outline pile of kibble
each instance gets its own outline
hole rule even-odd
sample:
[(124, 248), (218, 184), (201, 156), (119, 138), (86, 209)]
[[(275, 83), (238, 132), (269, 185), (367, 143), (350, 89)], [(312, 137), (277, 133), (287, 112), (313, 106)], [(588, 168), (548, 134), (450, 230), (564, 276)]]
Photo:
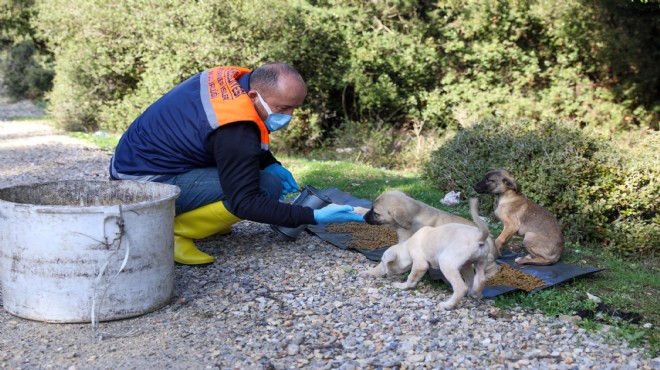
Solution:
[(546, 285), (546, 283), (540, 278), (513, 268), (507, 264), (502, 263), (500, 272), (488, 280), (486, 284), (488, 286), (508, 286), (523, 290), (528, 292)]
[(382, 225), (372, 225), (364, 223), (352, 222), (340, 223), (331, 224), (326, 226), (326, 231), (333, 233), (345, 233), (350, 234), (351, 238), (346, 245), (355, 248), (369, 249), (372, 250), (390, 247), (398, 242), (398, 238), (396, 232), (390, 227)]

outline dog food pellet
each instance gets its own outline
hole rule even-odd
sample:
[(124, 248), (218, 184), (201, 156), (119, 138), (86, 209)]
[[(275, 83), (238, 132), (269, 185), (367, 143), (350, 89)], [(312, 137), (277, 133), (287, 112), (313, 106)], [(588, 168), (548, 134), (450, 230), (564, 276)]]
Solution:
[(398, 238), (395, 230), (387, 226), (379, 225), (373, 225), (355, 222), (350, 222), (346, 223), (338, 223), (327, 225), (326, 230), (333, 233), (348, 233), (352, 237), (347, 243), (349, 247), (367, 249), (373, 250), (392, 246), (398, 242)]
[(507, 264), (502, 263), (500, 272), (491, 278), (486, 283), (487, 286), (508, 286), (523, 290), (528, 292), (546, 285), (542, 279), (513, 268)]

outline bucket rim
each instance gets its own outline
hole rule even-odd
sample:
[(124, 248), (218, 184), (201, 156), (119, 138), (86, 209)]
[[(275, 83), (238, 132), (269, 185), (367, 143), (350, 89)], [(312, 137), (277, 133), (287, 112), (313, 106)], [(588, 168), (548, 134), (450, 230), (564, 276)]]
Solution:
[(109, 208), (120, 206), (125, 210), (130, 210), (144, 208), (145, 205), (154, 206), (158, 206), (177, 198), (181, 192), (179, 186), (155, 182), (150, 182), (130, 180), (57, 180), (50, 181), (21, 184), (10, 186), (0, 187), (0, 193), (4, 190), (15, 188), (29, 188), (37, 186), (45, 186), (57, 184), (119, 184), (126, 183), (141, 184), (138, 186), (150, 186), (166, 188), (170, 188), (172, 193), (154, 200), (150, 200), (123, 204), (109, 205), (93, 205), (89, 206), (71, 205), (52, 205), (25, 203), (15, 202), (0, 198), (0, 204), (10, 204), (21, 207), (29, 207), (36, 210), (45, 209), (52, 213), (59, 212), (73, 212), (71, 213), (83, 212), (87, 213), (93, 211), (103, 212)]

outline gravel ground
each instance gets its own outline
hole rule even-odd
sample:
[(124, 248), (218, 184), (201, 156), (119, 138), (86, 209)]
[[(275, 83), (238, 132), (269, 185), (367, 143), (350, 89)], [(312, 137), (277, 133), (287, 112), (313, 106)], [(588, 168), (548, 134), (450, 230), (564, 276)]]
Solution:
[[(341, 250), (306, 232), (294, 243), (281, 241), (267, 225), (243, 221), (235, 225), (230, 235), (207, 238), (199, 243), (200, 248), (216, 257), (216, 263), (205, 267), (175, 266), (175, 297), (170, 304), (159, 310), (135, 318), (100, 323), (100, 330), (129, 336), (98, 339), (90, 324), (51, 324), (12, 316), (0, 306), (0, 366), (15, 369), (139, 369), (150, 368), (199, 369), (210, 368), (265, 369), (308, 368), (377, 369), (382, 368), (495, 369), (659, 369), (659, 361), (621, 341), (609, 339), (607, 332), (590, 333), (576, 326), (573, 317), (547, 317), (537, 312), (499, 310), (486, 300), (465, 299), (455, 310), (441, 311), (436, 304), (450, 295), (446, 287), (422, 281), (415, 291), (399, 291), (391, 286), (398, 279), (362, 280), (356, 273), (376, 264), (360, 254)], [(38, 121), (0, 121), (0, 187), (45, 181), (72, 179), (105, 179), (109, 155), (91, 146), (58, 134), (50, 127)], [(0, 105), (1, 118), (12, 117), (6, 105)]]

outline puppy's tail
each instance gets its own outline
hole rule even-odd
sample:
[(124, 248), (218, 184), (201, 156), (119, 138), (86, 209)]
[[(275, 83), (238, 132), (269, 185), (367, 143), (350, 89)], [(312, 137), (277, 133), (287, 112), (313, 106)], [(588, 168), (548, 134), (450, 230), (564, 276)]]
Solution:
[(478, 227), (482, 233), (480, 240), (482, 243), (488, 238), (489, 234), (489, 229), (485, 223), (480, 217), (478, 213), (478, 198), (470, 198), (469, 202), (470, 210), (473, 221)]

